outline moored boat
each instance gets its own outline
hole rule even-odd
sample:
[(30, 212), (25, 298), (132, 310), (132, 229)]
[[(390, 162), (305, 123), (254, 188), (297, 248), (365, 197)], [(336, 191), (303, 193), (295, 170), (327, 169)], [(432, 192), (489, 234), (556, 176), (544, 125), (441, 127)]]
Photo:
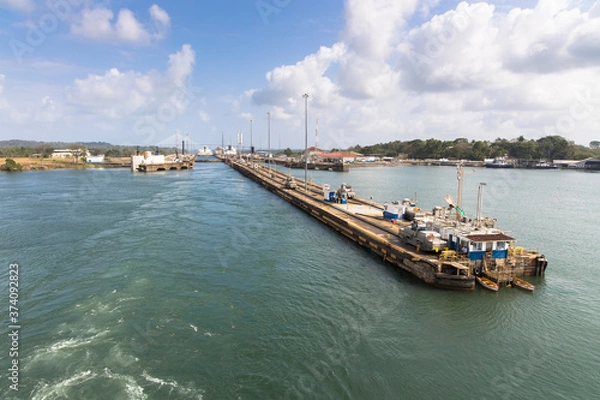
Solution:
[(535, 289), (535, 286), (532, 284), (528, 282), (523, 280), (516, 277), (515, 276), (512, 280), (512, 284), (525, 290), (532, 291), (536, 290)]
[(507, 160), (506, 157), (498, 157), (492, 160), (485, 160), (485, 167), (488, 168), (514, 168), (515, 165)]
[(149, 172), (193, 169), (195, 160), (195, 156), (193, 155), (185, 154), (185, 146), (183, 141), (182, 144), (181, 154), (164, 155), (159, 154), (158, 147), (155, 152), (145, 151), (142, 155), (137, 149), (136, 154), (131, 156), (131, 168), (132, 172)]
[(483, 276), (477, 276), (476, 278), (478, 283), (488, 290), (495, 291), (497, 292), (499, 289), (499, 287), (497, 283)]
[(211, 156), (213, 155), (213, 151), (208, 147), (205, 145), (198, 151), (197, 156)]

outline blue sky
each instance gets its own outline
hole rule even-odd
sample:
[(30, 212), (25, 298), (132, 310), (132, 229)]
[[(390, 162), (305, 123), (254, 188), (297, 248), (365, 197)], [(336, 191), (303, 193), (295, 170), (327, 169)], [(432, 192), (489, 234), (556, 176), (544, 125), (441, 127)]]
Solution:
[(453, 1), (335, 0), (324, 2), (309, 0), (246, 0), (161, 2), (93, 0), (0, 0), (0, 139), (23, 139), (57, 141), (105, 141), (117, 144), (174, 144), (176, 133), (200, 145), (235, 144), (237, 131), (244, 133), (244, 146), (250, 145), (250, 126), (255, 147), (267, 147), (267, 112), (271, 113), (271, 148), (304, 146), (304, 93), (309, 93), (309, 142), (313, 144), (317, 118), (321, 148), (342, 148), (398, 140), (465, 137), (470, 139), (535, 138), (556, 133), (583, 145), (600, 138), (600, 6), (593, 1), (496, 1), (473, 3)]

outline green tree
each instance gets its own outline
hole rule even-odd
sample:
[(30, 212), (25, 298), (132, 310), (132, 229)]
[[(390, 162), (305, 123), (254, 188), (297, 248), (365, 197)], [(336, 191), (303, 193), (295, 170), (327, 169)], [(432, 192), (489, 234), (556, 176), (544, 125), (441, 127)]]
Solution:
[(22, 165), (16, 162), (12, 159), (11, 158), (7, 158), (4, 165), (0, 166), (0, 170), (11, 172), (19, 172), (23, 169)]
[(491, 150), (488, 141), (476, 141), (472, 143), (471, 151), (469, 157), (469, 159), (477, 161), (482, 160), (489, 157), (491, 153)]
[(41, 160), (41, 164), (43, 167), (43, 160), (53, 152), (55, 150), (48, 144), (43, 142), (36, 147), (36, 152), (40, 154)]
[(407, 147), (405, 151), (409, 158), (414, 159), (420, 159), (423, 153), (424, 143), (421, 139), (417, 139), (410, 142), (408, 142)]
[(571, 158), (575, 160), (581, 160), (592, 157), (596, 157), (595, 153), (592, 149), (586, 148), (582, 146), (573, 146), (571, 153)]
[(507, 139), (501, 138), (497, 138), (490, 146), (492, 151), (491, 152), (490, 157), (500, 157), (505, 155), (509, 153), (511, 145), (509, 141)]
[(450, 142), (449, 145), (444, 153), (445, 157), (449, 158), (464, 159), (468, 159), (470, 154), (472, 153), (472, 148), (470, 143), (461, 139), (458, 139), (453, 142)]
[(74, 162), (74, 163), (78, 164), (80, 157), (82, 160), (84, 164), (86, 161), (87, 148), (84, 146), (76, 144), (73, 148)]
[(560, 136), (547, 136), (538, 140), (537, 143), (540, 156), (544, 157), (548, 160), (567, 159), (569, 155), (570, 145), (568, 141), (564, 138)]
[(427, 139), (424, 144), (422, 149), (422, 153), (420, 158), (428, 158), (437, 159), (441, 158), (444, 148), (444, 144), (440, 140), (434, 139)]
[(536, 142), (532, 141), (526, 140), (521, 136), (516, 143), (511, 143), (511, 145), (508, 154), (512, 157), (525, 160), (538, 158), (538, 147)]
[(284, 150), (284, 154), (288, 157), (291, 157), (293, 154), (293, 152), (289, 147)]

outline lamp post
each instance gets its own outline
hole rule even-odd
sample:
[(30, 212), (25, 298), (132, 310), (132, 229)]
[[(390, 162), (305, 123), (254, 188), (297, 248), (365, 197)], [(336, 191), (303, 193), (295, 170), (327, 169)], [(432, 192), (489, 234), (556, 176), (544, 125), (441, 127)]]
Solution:
[(486, 184), (485, 182), (480, 182), (479, 189), (478, 187), (477, 212), (477, 218), (476, 216), (477, 222), (477, 226), (481, 226), (482, 213), (483, 197), (483, 186), (487, 185)]
[(250, 119), (250, 149), (251, 154), (250, 156), (251, 162), (253, 165), (253, 158), (254, 150), (252, 138), (252, 119)]
[(308, 112), (307, 105), (308, 97), (310, 96), (306, 92), (303, 96), (305, 100), (305, 155), (305, 188), (305, 192), (307, 192), (307, 175), (308, 155), (307, 149), (308, 147)]
[(269, 169), (269, 177), (271, 173), (270, 168), (271, 170), (270, 155), (270, 121), (271, 113), (269, 112), (267, 112), (268, 120), (268, 153), (267, 153)]
[(457, 167), (458, 192), (457, 199), (457, 203), (456, 201), (457, 206), (462, 208), (462, 197), (463, 193), (464, 177), (464, 170), (463, 165), (461, 162)]

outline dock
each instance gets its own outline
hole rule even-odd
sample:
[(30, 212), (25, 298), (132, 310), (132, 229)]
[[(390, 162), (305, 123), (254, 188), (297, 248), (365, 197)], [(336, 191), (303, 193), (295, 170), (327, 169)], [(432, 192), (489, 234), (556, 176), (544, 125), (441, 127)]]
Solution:
[(197, 157), (195, 160), (196, 163), (219, 163), (223, 162), (223, 160), (215, 157), (205, 158)]
[(184, 161), (172, 162), (168, 162), (153, 164), (139, 164), (136, 171), (143, 172), (156, 172), (161, 171), (184, 170), (193, 169), (194, 165), (194, 160), (186, 160)]
[(146, 151), (142, 154), (137, 153), (131, 156), (131, 168), (132, 172), (155, 172), (162, 171), (185, 170), (189, 170), (194, 168), (195, 159), (195, 155), (185, 155), (183, 150), (181, 155), (177, 154), (164, 156), (157, 153), (153, 155), (151, 151)]
[(282, 160), (274, 158), (275, 159), (271, 159), (271, 163), (294, 169), (299, 169), (320, 170), (326, 171), (345, 172), (349, 172), (349, 164), (345, 163), (337, 162), (308, 162), (305, 166), (305, 161), (290, 161)]
[(250, 179), (256, 182), (360, 246), (377, 255), (385, 262), (402, 269), (428, 284), (441, 288), (456, 290), (474, 290), (477, 278), (462, 264), (443, 259), (436, 254), (421, 252), (414, 247), (402, 242), (398, 234), (400, 229), (409, 224), (403, 221), (393, 222), (382, 219), (383, 205), (359, 198), (349, 199), (346, 204), (324, 202), (322, 186), (295, 178), (296, 183), (292, 188), (288, 184), (290, 176), (274, 168), (267, 167), (262, 164), (251, 163), (241, 160), (227, 159), (226, 164)]

